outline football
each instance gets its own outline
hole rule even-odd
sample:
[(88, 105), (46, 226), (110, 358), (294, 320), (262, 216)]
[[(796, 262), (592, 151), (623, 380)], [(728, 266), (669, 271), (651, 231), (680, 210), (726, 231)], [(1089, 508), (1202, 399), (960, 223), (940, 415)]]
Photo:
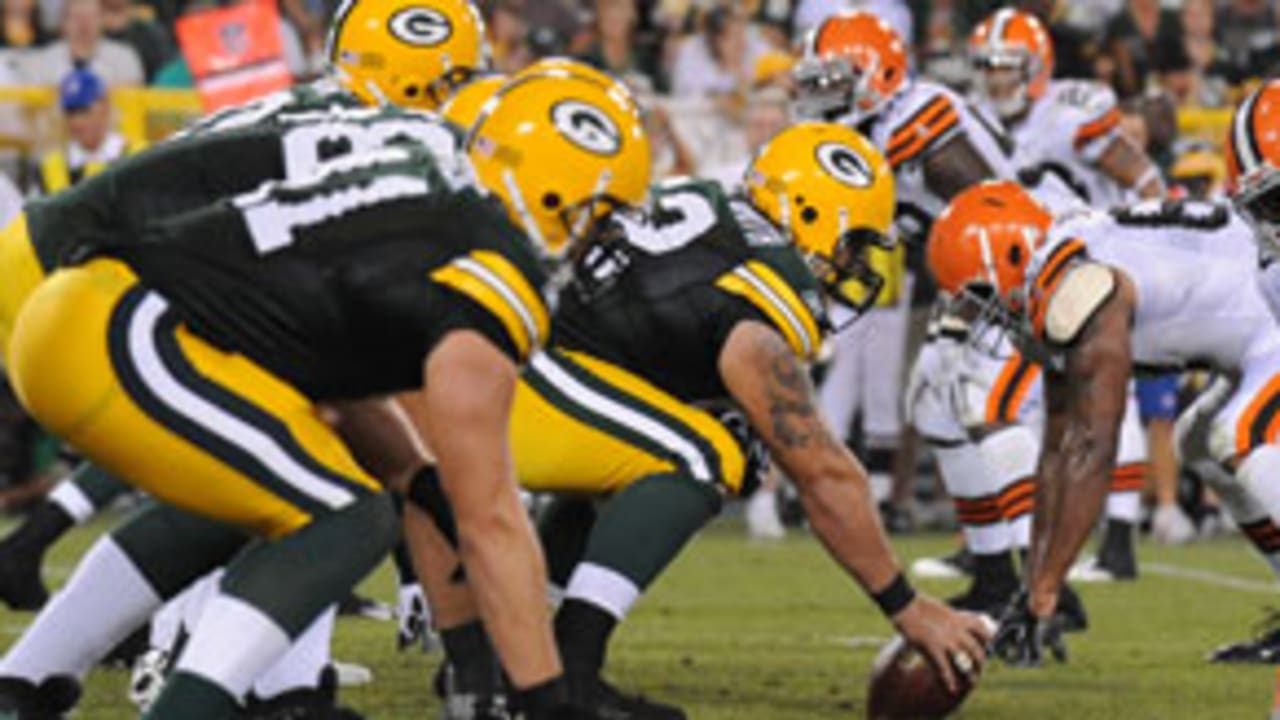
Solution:
[(871, 720), (929, 720), (946, 717), (963, 703), (975, 684), (966, 676), (960, 675), (961, 687), (957, 693), (949, 692), (941, 677), (925, 655), (897, 635), (878, 653), (871, 673), (867, 704), (867, 717)]

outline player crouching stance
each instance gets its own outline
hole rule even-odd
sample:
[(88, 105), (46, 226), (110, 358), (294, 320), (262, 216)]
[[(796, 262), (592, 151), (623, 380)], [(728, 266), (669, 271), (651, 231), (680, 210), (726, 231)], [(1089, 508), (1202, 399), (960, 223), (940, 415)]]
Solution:
[[(1059, 659), (1066, 657), (1057, 625), (1051, 618), (1063, 579), (1094, 524), (1106, 496), (1132, 367), (1176, 369), (1195, 364), (1240, 376), (1240, 385), (1211, 420), (1214, 457), (1233, 472), (1239, 503), (1227, 503), (1241, 527), (1268, 526), (1280, 515), (1280, 495), (1263, 492), (1259, 484), (1280, 474), (1280, 447), (1276, 446), (1275, 400), (1280, 388), (1280, 330), (1257, 286), (1248, 280), (1257, 269), (1250, 228), (1224, 204), (1149, 202), (1107, 212), (1080, 210), (1054, 217), (1012, 182), (977, 186), (959, 196), (932, 230), (927, 260), (942, 289), (962, 304), (973, 304), (984, 317), (1002, 323), (1025, 352), (1043, 365), (1046, 420), (1026, 589), (1006, 615), (994, 645), (1001, 657), (1018, 664), (1038, 664), (1046, 647)], [(1275, 568), (1276, 548), (1256, 542), (1260, 534), (1249, 535)]]
[[(746, 197), (727, 195), (717, 184), (684, 179), (657, 187), (651, 212), (643, 218), (620, 214), (589, 243), (575, 251), (574, 278), (559, 300), (551, 347), (531, 363), (521, 381), (513, 410), (513, 452), (517, 474), (528, 489), (608, 497), (585, 542), (554, 624), (571, 687), (585, 688), (595, 707), (608, 707), (609, 718), (684, 718), (676, 708), (619, 697), (600, 679), (609, 638), (635, 602), (698, 529), (714, 516), (724, 495), (739, 492), (744, 472), (742, 452), (724, 427), (698, 405), (734, 402), (799, 490), (813, 529), (842, 568), (871, 595), (904, 635), (925, 650), (947, 678), (977, 670), (984, 659), (985, 628), (976, 616), (954, 611), (908, 587), (880, 528), (863, 468), (820, 419), (804, 363), (815, 354), (828, 330), (824, 295), (863, 310), (875, 299), (876, 278), (866, 263), (866, 252), (888, 229), (894, 207), (891, 172), (882, 157), (861, 135), (836, 125), (809, 122), (787, 129), (763, 148), (746, 175)], [(451, 653), (448, 627), (443, 633), (451, 662), (466, 666), (473, 660)]]
[[(473, 181), (477, 148), (454, 144), (388, 148), (333, 162), (311, 179), (279, 183), (156, 226), (143, 244), (107, 249), (103, 255), (53, 275), (30, 297), (16, 323), (10, 357), (16, 389), (34, 415), (92, 460), (165, 501), (264, 538), (230, 564), (219, 594), (209, 604), (148, 718), (228, 718), (251, 682), (315, 616), (382, 559), (399, 533), (391, 503), (317, 411), (318, 404), (424, 387), (429, 437), (457, 515), (463, 555), (483, 613), (529, 717), (583, 717), (565, 707), (560, 668), (542, 598), (543, 564), (512, 483), (506, 433), (517, 368), (548, 332), (539, 258), (529, 238), (527, 203), (547, 207), (547, 198), (530, 196), (515, 158), (494, 198)], [(594, 194), (557, 196), (558, 217), (574, 220), (605, 196), (623, 204), (641, 199), (648, 179), (648, 146), (643, 134), (611, 134), (614, 152), (601, 160), (586, 147), (620, 125), (611, 97), (563, 77), (524, 82), (522, 90), (557, 103), (498, 102), (491, 112), (554, 148), (565, 168), (595, 173)], [(94, 643), (147, 615), (161, 599), (146, 575), (109, 544), (85, 560), (73, 581), (111, 589), (95, 608)], [(54, 637), (68, 628), (51, 628), (44, 644), (22, 640), (13, 651), (41, 657), (44, 677), (84, 672), (83, 639)]]

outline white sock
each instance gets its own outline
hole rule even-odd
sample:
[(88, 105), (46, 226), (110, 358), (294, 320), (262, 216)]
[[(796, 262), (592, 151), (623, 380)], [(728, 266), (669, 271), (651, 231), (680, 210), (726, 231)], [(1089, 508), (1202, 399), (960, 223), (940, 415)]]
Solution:
[(638, 599), (641, 593), (640, 588), (628, 578), (613, 569), (590, 562), (580, 562), (571, 576), (565, 597), (587, 602), (608, 612), (619, 620), (624, 619), (630, 609)]
[(189, 672), (217, 685), (235, 698), (242, 699), (255, 681), (287, 652), (291, 642), (285, 630), (259, 609), (236, 597), (220, 593), (206, 603), (200, 620), (178, 662), (174, 672)]
[(892, 475), (887, 473), (874, 472), (870, 472), (868, 476), (870, 489), (872, 496), (876, 503), (882, 503), (888, 500), (892, 493), (893, 479)]
[(61, 480), (48, 497), (49, 501), (55, 504), (65, 511), (77, 525), (84, 522), (96, 514), (98, 510), (90, 498), (82, 492), (76, 484), (69, 479)]
[(336, 607), (332, 607), (323, 613), (299, 636), (283, 657), (257, 679), (253, 685), (254, 694), (261, 699), (269, 699), (295, 689), (316, 687), (321, 673), (329, 663), (332, 634), (336, 620)]
[(55, 595), (0, 663), (0, 675), (22, 677), (37, 683), (52, 675), (83, 676), (119, 642), (144, 623), (160, 604), (160, 599), (133, 563), (109, 535), (96, 542), (84, 557), (65, 587)]
[(934, 447), (933, 451), (946, 489), (954, 500), (968, 550), (975, 554), (991, 554), (1009, 551), (1012, 539), (1008, 523), (1003, 518), (995, 501), (996, 488), (979, 448), (970, 442), (951, 447)]
[(1141, 515), (1141, 493), (1145, 486), (1148, 454), (1145, 432), (1141, 424), (1132, 385), (1126, 411), (1119, 432), (1116, 466), (1112, 476), (1111, 488), (1106, 503), (1106, 518), (1136, 524)]

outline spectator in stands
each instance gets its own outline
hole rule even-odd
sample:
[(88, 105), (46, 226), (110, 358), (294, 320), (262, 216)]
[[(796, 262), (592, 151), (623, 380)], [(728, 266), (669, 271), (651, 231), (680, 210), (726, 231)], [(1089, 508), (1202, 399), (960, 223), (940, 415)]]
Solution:
[(1021, 0), (1018, 4), (1022, 9), (1037, 16), (1048, 30), (1055, 55), (1054, 78), (1088, 78), (1093, 76), (1093, 60), (1099, 52), (1098, 44), (1091, 34), (1068, 22), (1067, 15), (1069, 4), (1066, 0)]
[(750, 86), (756, 62), (769, 48), (750, 24), (745, 10), (738, 4), (716, 6), (703, 17), (702, 32), (685, 39), (679, 49), (672, 75), (673, 94), (685, 96), (711, 95), (744, 97)]
[(41, 158), (37, 174), (37, 191), (43, 194), (50, 194), (67, 188), (84, 178), (100, 172), (106, 165), (124, 156), (133, 149), (124, 137), (111, 129), (111, 110), (104, 81), (88, 68), (76, 68), (65, 76), (59, 86), (59, 101), (66, 120), (68, 140), (64, 146), (48, 153)]
[(1220, 45), (1227, 52), (1228, 79), (1233, 84), (1239, 84), (1251, 79), (1267, 77), (1280, 68), (1280, 31), (1278, 31), (1276, 14), (1267, 0), (1230, 0), (1219, 14), (1216, 21), (1217, 37)]
[(1224, 106), (1228, 101), (1227, 92), (1229, 69), (1229, 55), (1215, 38), (1215, 15), (1214, 0), (1184, 0), (1182, 11), (1182, 20), (1184, 32), (1183, 47), (1190, 62), (1195, 87), (1190, 101), (1196, 105), (1210, 107)]
[(137, 53), (129, 46), (103, 36), (103, 14), (101, 0), (66, 0), (63, 12), (62, 39), (30, 53), (22, 59), (23, 77), (30, 84), (56, 86), (77, 66), (87, 66), (108, 87), (141, 85), (144, 81), (143, 65)]
[(0, 48), (19, 49), (42, 46), (52, 39), (41, 23), (39, 9), (35, 0), (3, 0), (3, 25), (0, 29)]
[(528, 44), (529, 26), (525, 18), (525, 0), (497, 0), (489, 16), (489, 29), (491, 37), (495, 69), (505, 73), (515, 73), (534, 60)]
[(1147, 89), (1154, 54), (1160, 45), (1181, 43), (1182, 34), (1181, 17), (1176, 10), (1162, 8), (1160, 0), (1129, 0), (1124, 10), (1108, 23), (1103, 39), (1103, 53), (1095, 64), (1098, 77), (1110, 83), (1120, 97), (1127, 98), (1140, 94)]
[(160, 68), (170, 61), (176, 53), (176, 47), (169, 30), (154, 19), (154, 10), (147, 6), (136, 4), (130, 0), (101, 0), (103, 13), (103, 30), (105, 36), (132, 47), (141, 60), (146, 81), (150, 83)]
[(625, 80), (636, 89), (663, 92), (668, 88), (659, 65), (659, 59), (647, 48), (639, 47), (636, 42), (636, 33), (639, 19), (635, 0), (595, 0), (594, 37), (593, 44), (582, 59)]

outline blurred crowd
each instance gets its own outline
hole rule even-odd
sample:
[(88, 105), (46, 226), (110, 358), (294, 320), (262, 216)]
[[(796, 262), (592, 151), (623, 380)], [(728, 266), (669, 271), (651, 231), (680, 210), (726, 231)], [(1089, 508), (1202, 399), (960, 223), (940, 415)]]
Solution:
[[(1016, 3), (970, 0), (480, 0), (488, 25), (494, 66), (511, 73), (541, 56), (564, 55), (582, 58), (624, 79), (642, 99), (656, 148), (657, 175), (694, 174), (729, 180), (739, 177), (751, 151), (790, 121), (791, 71), (805, 34), (829, 16), (847, 9), (869, 9), (888, 21), (908, 43), (914, 70), (966, 92), (972, 77), (964, 46), (973, 26), (999, 6), (1015, 4), (1039, 16), (1049, 26), (1057, 57), (1056, 76), (1099, 79), (1113, 88), (1123, 103), (1126, 131), (1160, 162), (1176, 192), (1208, 197), (1220, 191), (1226, 169), (1211, 132), (1208, 143), (1179, 131), (1198, 110), (1226, 110), (1259, 79), (1280, 72), (1280, 1), (1260, 0), (1024, 0)], [(24, 196), (57, 191), (139, 145), (139, 138), (125, 137), (114, 125), (109, 99), (112, 89), (132, 87), (194, 88), (210, 47), (182, 26), (202, 14), (251, 5), (268, 9), (268, 32), (237, 30), (235, 24), (216, 26), (214, 42), (249, 53), (264, 43), (288, 76), (301, 81), (323, 74), (325, 32), (338, 0), (0, 0), (0, 145), (18, 157), (0, 177), (0, 213)], [(6, 116), (4, 89), (51, 87), (58, 124), (55, 144), (30, 142), (30, 116)]]
[[(512, 71), (545, 54), (581, 57), (620, 76), (651, 101), (654, 130), (663, 139), (662, 172), (714, 174), (739, 166), (748, 149), (783, 122), (792, 58), (805, 33), (832, 13), (856, 7), (872, 10), (888, 20), (909, 43), (917, 71), (963, 89), (970, 78), (963, 45), (973, 24), (1004, 3), (983, 0), (654, 0), (489, 0), (481, 3), (489, 22), (494, 62), (499, 70)], [(1280, 68), (1280, 17), (1274, 0), (1023, 0), (1018, 4), (1040, 16), (1050, 28), (1058, 58), (1055, 73), (1061, 77), (1093, 77), (1109, 83), (1136, 115), (1147, 115), (1144, 131), (1162, 158), (1172, 163), (1171, 109), (1188, 107), (1227, 108), (1250, 82)], [(106, 89), (125, 86), (192, 87), (191, 57), (204, 50), (196, 43), (179, 41), (182, 19), (228, 4), (226, 0), (3, 0), (0, 18), (0, 86), (57, 86), (77, 67), (89, 69)], [(264, 0), (276, 6), (280, 54), (292, 77), (303, 80), (324, 71), (324, 32), (336, 0)], [(74, 98), (63, 110), (79, 110)]]

